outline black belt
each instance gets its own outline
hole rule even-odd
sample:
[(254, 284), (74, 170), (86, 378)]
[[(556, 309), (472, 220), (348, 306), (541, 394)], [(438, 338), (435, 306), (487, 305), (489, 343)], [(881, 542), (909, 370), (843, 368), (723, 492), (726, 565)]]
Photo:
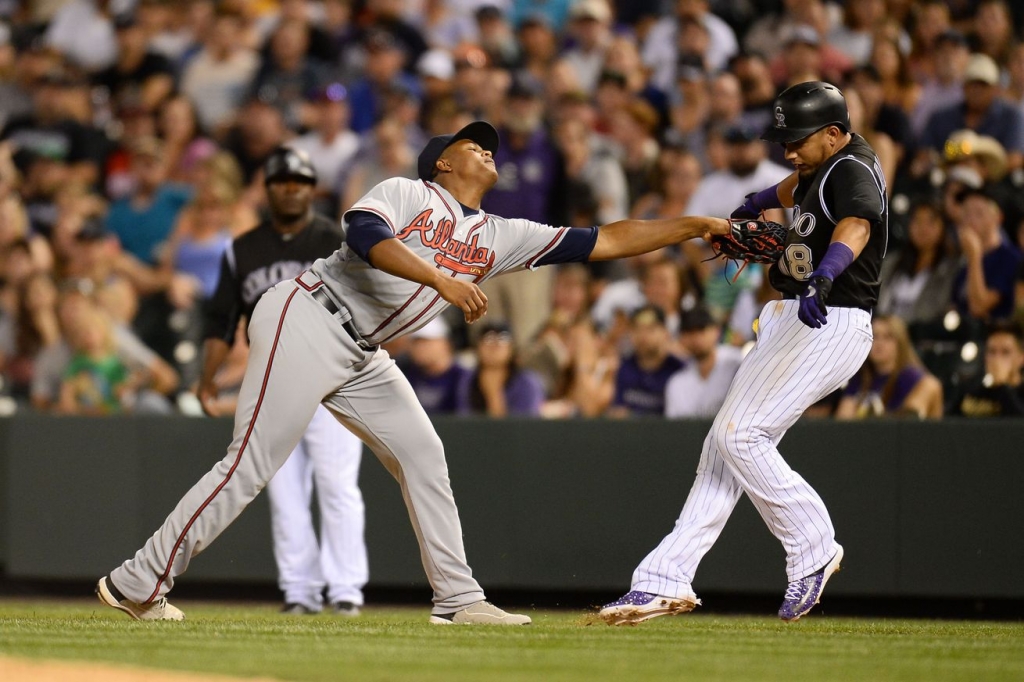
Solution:
[[(325, 287), (321, 286), (311, 292), (312, 298), (322, 305), (332, 316), (337, 316), (340, 310), (337, 304), (327, 293)], [(364, 350), (372, 352), (378, 349), (380, 345), (372, 345), (366, 341), (355, 327), (351, 319), (342, 323), (342, 327), (358, 346)]]

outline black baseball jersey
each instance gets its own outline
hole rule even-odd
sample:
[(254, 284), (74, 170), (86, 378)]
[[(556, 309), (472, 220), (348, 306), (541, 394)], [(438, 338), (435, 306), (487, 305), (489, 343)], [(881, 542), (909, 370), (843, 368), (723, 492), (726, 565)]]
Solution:
[(881, 264), (887, 248), (888, 230), (888, 211), (885, 180), (875, 153), (861, 136), (853, 133), (852, 140), (843, 149), (825, 161), (813, 176), (801, 179), (794, 193), (794, 219), (789, 231), (783, 256), (770, 271), (770, 283), (787, 298), (796, 298), (806, 287), (805, 282), (824, 257), (832, 239), (835, 226), (843, 219), (849, 217), (863, 218), (871, 223), (870, 239), (861, 253), (847, 269), (837, 277), (826, 302), (827, 306), (854, 307), (871, 311), (878, 300)]
[(229, 344), (233, 343), (239, 319), (243, 316), (249, 319), (260, 297), (272, 286), (284, 280), (296, 277), (317, 259), (328, 257), (340, 247), (344, 240), (344, 233), (341, 225), (317, 214), (302, 230), (293, 235), (284, 235), (274, 230), (269, 220), (265, 220), (252, 230), (235, 239), (222, 257), (218, 286), (205, 311), (205, 338), (221, 338)]

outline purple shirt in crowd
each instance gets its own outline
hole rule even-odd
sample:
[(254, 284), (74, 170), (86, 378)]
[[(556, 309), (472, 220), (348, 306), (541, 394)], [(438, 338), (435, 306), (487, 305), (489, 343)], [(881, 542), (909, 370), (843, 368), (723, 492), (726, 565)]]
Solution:
[[(887, 412), (894, 412), (899, 410), (910, 393), (925, 374), (924, 370), (918, 367), (909, 366), (903, 369), (896, 377), (892, 392), (884, 407)], [(862, 377), (860, 373), (851, 378), (844, 392), (845, 396), (857, 397), (862, 391)], [(867, 394), (880, 396), (891, 375), (886, 374), (875, 377)]]
[[(505, 388), (505, 397), (508, 414), (520, 416), (539, 416), (541, 406), (545, 397), (543, 384), (540, 378), (532, 370), (519, 370), (510, 379)], [(465, 376), (459, 391), (459, 413), (464, 414), (482, 413), (482, 410), (474, 410), (471, 399), (474, 384), (477, 380), (477, 374), (474, 370)]]
[(499, 131), (500, 145), (494, 159), (499, 178), (495, 186), (487, 193), (482, 202), (482, 209), (487, 213), (508, 218), (520, 218), (546, 224), (552, 223), (549, 211), (551, 196), (556, 180), (559, 161), (555, 148), (544, 131), (540, 130), (532, 135), (523, 149), (513, 149), (504, 131)]
[(473, 372), (455, 363), (441, 375), (431, 376), (424, 373), (420, 367), (411, 363), (401, 363), (400, 367), (412, 386), (424, 410), (429, 414), (453, 414), (459, 411), (459, 396), (463, 385)]
[(665, 409), (665, 388), (670, 377), (677, 371), (683, 368), (685, 363), (674, 355), (668, 355), (661, 365), (653, 371), (647, 371), (640, 368), (634, 354), (622, 362), (617, 373), (613, 405), (626, 407), (634, 414), (663, 416)]

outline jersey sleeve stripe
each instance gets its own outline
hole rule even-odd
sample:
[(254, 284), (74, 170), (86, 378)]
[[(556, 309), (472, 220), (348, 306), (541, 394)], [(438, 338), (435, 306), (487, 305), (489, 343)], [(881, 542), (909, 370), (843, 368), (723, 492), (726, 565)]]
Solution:
[(569, 228), (563, 227), (558, 229), (556, 236), (542, 249), (532, 258), (526, 262), (525, 267), (528, 269), (533, 269), (536, 262), (548, 252), (556, 246)]
[(346, 213), (353, 211), (365, 211), (380, 216), (389, 226), (393, 233), (397, 234), (397, 230), (389, 217), (377, 209), (360, 206), (352, 206)]

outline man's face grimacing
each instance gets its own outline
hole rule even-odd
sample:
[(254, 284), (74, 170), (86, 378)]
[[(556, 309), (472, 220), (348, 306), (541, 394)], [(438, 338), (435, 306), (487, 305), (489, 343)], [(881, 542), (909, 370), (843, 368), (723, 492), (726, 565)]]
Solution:
[(280, 178), (275, 178), (266, 184), (267, 197), (270, 210), (276, 218), (286, 221), (293, 221), (305, 216), (311, 207), (314, 195), (315, 185), (308, 179), (296, 176), (289, 176)]
[(498, 175), (491, 152), (482, 148), (479, 144), (471, 140), (461, 140), (446, 148), (436, 163), (438, 175), (449, 173), (455, 178), (473, 179), (485, 185), (486, 189), (490, 189), (497, 181)]
[(824, 161), (833, 154), (846, 133), (837, 126), (830, 125), (800, 140), (785, 144), (785, 157), (794, 167), (800, 177), (806, 177), (812, 175)]

